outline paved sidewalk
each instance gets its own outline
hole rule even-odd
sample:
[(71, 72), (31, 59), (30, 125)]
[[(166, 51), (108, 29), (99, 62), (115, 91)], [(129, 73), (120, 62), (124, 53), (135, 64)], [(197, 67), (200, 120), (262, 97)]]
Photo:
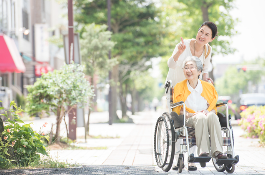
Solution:
[[(113, 127), (117, 133), (123, 132), (124, 135), (119, 139), (113, 139), (113, 146), (106, 150), (80, 150), (70, 151), (67, 153), (64, 151), (66, 155), (65, 160), (71, 151), (75, 158), (75, 162), (84, 164), (85, 165), (112, 165), (145, 166), (151, 166), (158, 172), (163, 174), (164, 172), (156, 166), (153, 153), (153, 140), (154, 128), (156, 120), (160, 115), (162, 113), (151, 111), (149, 112), (143, 112), (138, 115), (132, 117), (134, 120), (135, 124), (115, 124), (112, 126), (107, 125), (105, 126)], [(239, 136), (244, 134), (243, 130), (238, 126), (233, 126), (235, 141), (235, 153), (240, 156), (240, 160), (236, 167), (234, 174), (265, 174), (265, 148), (258, 147), (258, 139), (247, 139)], [(185, 167), (182, 174), (226, 174), (226, 172), (217, 172), (211, 161), (208, 163), (206, 168), (201, 168), (199, 164), (197, 163), (198, 170), (194, 172), (189, 172), (187, 169), (187, 160), (186, 158)], [(171, 170), (166, 174), (178, 174), (178, 171)], [(93, 124), (90, 126), (97, 125), (99, 130), (100, 130), (102, 124)], [(101, 144), (110, 144), (111, 142), (102, 141)], [(125, 125), (126, 129), (119, 127), (119, 125)]]
[[(77, 168), (63, 169), (25, 170), (14, 170), (6, 171), (3, 173), (18, 174), (158, 174), (178, 174), (178, 171), (171, 170), (166, 173), (156, 166), (153, 154), (153, 136), (156, 119), (160, 116), (161, 112), (146, 111), (130, 117), (134, 118), (134, 124), (114, 124), (111, 126), (106, 123), (97, 123), (108, 119), (108, 115), (101, 113), (100, 120), (97, 118), (95, 123), (92, 122), (90, 126), (90, 131), (92, 135), (113, 136), (119, 136), (119, 138), (113, 139), (89, 139), (87, 143), (84, 143), (84, 139), (78, 139), (78, 146), (97, 147), (108, 147), (104, 150), (53, 150), (49, 152), (51, 156), (61, 161), (65, 161), (73, 163), (78, 163), (83, 165)], [(244, 133), (239, 126), (233, 126), (235, 141), (235, 152), (240, 156), (240, 160), (236, 167), (234, 174), (265, 174), (265, 148), (259, 147), (258, 139), (247, 139), (240, 136)], [(189, 172), (187, 169), (187, 162), (185, 162), (185, 168), (181, 174), (228, 174), (225, 172), (217, 172), (210, 160), (206, 168), (201, 168), (199, 164), (197, 164), (198, 170), (194, 172)], [(82, 128), (78, 128), (78, 132), (81, 136), (83, 134)], [(91, 121), (93, 121), (95, 116), (91, 115)]]
[[(77, 145), (87, 147), (107, 147), (107, 150), (51, 150), (50, 154), (52, 158), (57, 159), (61, 161), (66, 161), (72, 163), (76, 163), (84, 165), (147, 165), (151, 166), (155, 164), (153, 156), (153, 128), (154, 128), (152, 120), (153, 112), (145, 112), (138, 115), (131, 116), (135, 122), (132, 124), (125, 124), (127, 123), (119, 124), (115, 123), (111, 126), (107, 124), (98, 124), (94, 123), (90, 124), (90, 131), (91, 135), (114, 136), (119, 136), (119, 139), (88, 139), (87, 143), (84, 142), (84, 139), (77, 139)], [(79, 128), (79, 133), (83, 133), (85, 131), (81, 132), (84, 128)]]

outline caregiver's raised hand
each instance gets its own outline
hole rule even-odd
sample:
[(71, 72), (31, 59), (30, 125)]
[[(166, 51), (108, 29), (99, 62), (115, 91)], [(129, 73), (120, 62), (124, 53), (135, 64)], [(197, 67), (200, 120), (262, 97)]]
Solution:
[(182, 36), (181, 39), (181, 43), (180, 43), (177, 45), (178, 49), (174, 56), (173, 57), (174, 61), (178, 61), (179, 56), (183, 53), (186, 48), (186, 44), (185, 46)]
[(182, 54), (186, 48), (186, 44), (185, 46), (182, 36), (181, 38), (181, 42), (178, 47), (178, 50), (179, 54)]

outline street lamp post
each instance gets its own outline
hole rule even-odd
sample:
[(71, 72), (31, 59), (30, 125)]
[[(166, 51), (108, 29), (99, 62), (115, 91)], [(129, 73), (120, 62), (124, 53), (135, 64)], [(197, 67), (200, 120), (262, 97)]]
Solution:
[[(72, 59), (74, 62), (74, 36), (73, 19), (73, 0), (68, 0), (68, 39), (69, 45), (68, 43), (69, 49), (69, 64), (71, 64)], [(77, 118), (77, 110), (76, 108), (72, 108), (70, 112), (69, 110), (68, 116), (69, 120), (69, 133), (68, 137), (72, 140), (76, 140), (76, 136)], [(69, 107), (70, 109), (70, 106)]]

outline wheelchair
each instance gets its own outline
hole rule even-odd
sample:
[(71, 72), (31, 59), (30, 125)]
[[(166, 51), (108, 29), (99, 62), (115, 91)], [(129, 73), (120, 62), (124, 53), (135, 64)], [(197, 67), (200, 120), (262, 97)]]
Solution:
[[(239, 163), (239, 156), (234, 154), (234, 140), (232, 127), (230, 121), (231, 117), (228, 113), (228, 105), (225, 103), (220, 103), (215, 106), (219, 107), (222, 106), (226, 106), (226, 115), (221, 113), (217, 113), (221, 127), (223, 139), (223, 148), (226, 147), (227, 159), (216, 159), (208, 156), (202, 157), (195, 157), (194, 154), (190, 154), (190, 148), (196, 145), (195, 130), (194, 128), (188, 127), (185, 126), (185, 113), (184, 111), (184, 115), (181, 115), (180, 120), (175, 117), (177, 114), (171, 110), (178, 106), (183, 106), (183, 109), (185, 112), (185, 103), (182, 101), (173, 104), (173, 94), (174, 90), (171, 81), (167, 81), (165, 85), (165, 90), (169, 111), (164, 113), (158, 118), (155, 126), (154, 141), (154, 153), (158, 168), (159, 166), (163, 171), (167, 172), (171, 169), (173, 162), (175, 154), (179, 154), (178, 163), (178, 170), (180, 174), (184, 166), (184, 153), (188, 153), (188, 162), (192, 163), (195, 162), (200, 162), (201, 167), (205, 167), (207, 162), (209, 162), (212, 158), (212, 162), (215, 168), (218, 172), (222, 172), (226, 171), (229, 173), (233, 173), (235, 169), (235, 164)], [(175, 144), (178, 139), (182, 139), (182, 143), (180, 146), (180, 150), (175, 150)]]

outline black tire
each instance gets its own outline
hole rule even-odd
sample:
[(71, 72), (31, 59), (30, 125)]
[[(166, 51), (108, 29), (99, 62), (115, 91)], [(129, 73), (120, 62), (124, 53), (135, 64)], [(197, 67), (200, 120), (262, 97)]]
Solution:
[(224, 172), (225, 170), (225, 165), (224, 164), (220, 165), (216, 164), (216, 159), (214, 158), (212, 158), (212, 161), (215, 168), (218, 172)]
[(158, 167), (162, 168), (165, 166), (168, 156), (169, 141), (168, 128), (166, 120), (164, 117), (159, 117), (157, 120), (155, 128), (154, 141), (154, 151), (155, 157)]
[(170, 115), (168, 114), (170, 113), (165, 113), (162, 115), (166, 120), (168, 128), (169, 143), (168, 152), (168, 156), (166, 160), (166, 163), (162, 168), (163, 171), (168, 172), (171, 168), (173, 163), (175, 151), (175, 136), (174, 125)]
[(179, 161), (178, 172), (181, 173), (183, 168), (184, 162), (183, 156), (182, 158), (179, 158), (178, 163)]
[(225, 166), (225, 170), (229, 173), (233, 173), (235, 169), (235, 164), (228, 164), (226, 165)]
[(206, 162), (200, 162), (200, 166), (203, 168), (206, 167)]

